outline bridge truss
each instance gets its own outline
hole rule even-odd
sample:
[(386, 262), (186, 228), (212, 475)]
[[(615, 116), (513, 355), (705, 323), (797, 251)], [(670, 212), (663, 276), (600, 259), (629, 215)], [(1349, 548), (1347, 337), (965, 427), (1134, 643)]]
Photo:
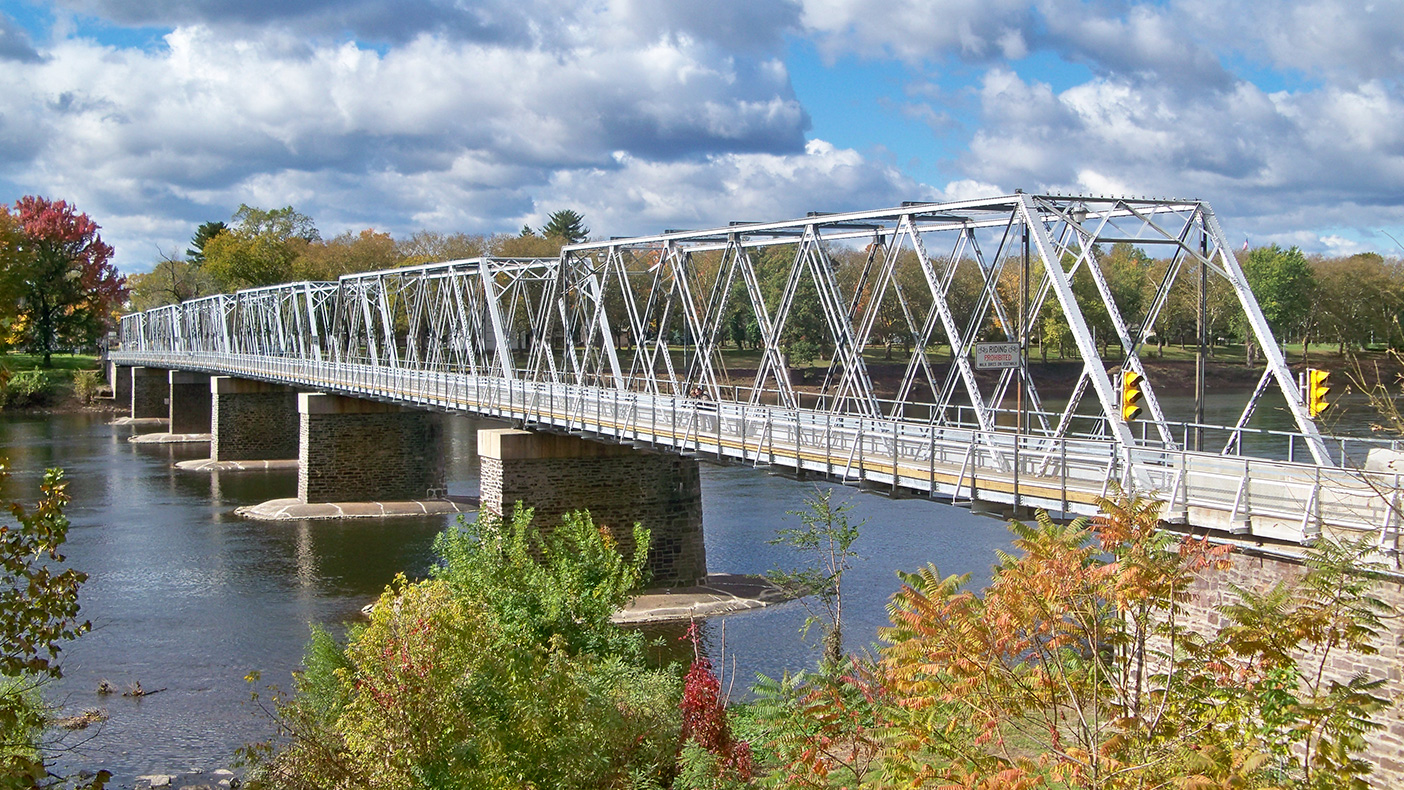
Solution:
[[(1301, 393), (1211, 209), (1203, 201), (1018, 194), (989, 199), (896, 207), (571, 245), (553, 259), (480, 258), (349, 275), (334, 282), (291, 283), (195, 300), (123, 317), (119, 361), (190, 367), (511, 417), (600, 431), (606, 406), (615, 411), (615, 435), (695, 452), (713, 430), (716, 456), (775, 464), (780, 417), (788, 414), (794, 469), (822, 469), (839, 479), (865, 478), (865, 454), (886, 452), (889, 484), (923, 487), (920, 473), (904, 477), (900, 463), (926, 458), (929, 493), (973, 498), (977, 461), (986, 474), (1013, 476), (1012, 502), (1022, 501), (1018, 480), (1061, 475), (1061, 494), (1045, 502), (1069, 510), (1069, 469), (1102, 469), (1085, 483), (1093, 494), (1113, 481), (1178, 497), (1182, 515), (1191, 508), (1188, 486), (1195, 473), (1209, 479), (1230, 524), (1247, 523), (1250, 497), (1263, 502), (1277, 495), (1254, 491), (1250, 467), (1212, 462), (1213, 456), (1241, 455), (1254, 408), (1274, 386), (1297, 424), (1280, 459), (1309, 453), (1311, 464), (1291, 473), (1301, 488), (1282, 507), (1307, 535), (1322, 505), (1322, 471), (1339, 463), (1303, 405)], [(1171, 299), (1204, 301), (1214, 281), (1235, 305), (1268, 364), (1234, 426), (1192, 425), (1168, 415), (1149, 376), (1144, 387), (1146, 420), (1122, 420), (1116, 374), (1146, 372), (1142, 353)], [(971, 349), (982, 340), (1017, 343), (1025, 360), (1032, 340), (1051, 338), (1050, 326), (1068, 338), (1080, 359), (1075, 383), (1060, 404), (1042, 394), (1028, 364), (995, 371), (976, 370)], [(1105, 266), (1110, 250), (1147, 250), (1133, 269), (1156, 283), (1149, 302), (1128, 303)], [(596, 425), (577, 414), (552, 423), (543, 402), (594, 403)], [(1185, 465), (1195, 440), (1207, 431), (1224, 443), (1220, 452), (1196, 453), (1202, 473)], [(1112, 372), (1098, 350), (1097, 328), (1125, 353)], [(946, 484), (937, 481), (937, 443), (959, 468)], [(489, 401), (454, 399), (454, 389), (496, 392)], [(730, 411), (738, 439), (729, 445), (722, 435)], [(674, 427), (663, 441), (660, 420)]]
[[(1315, 463), (1333, 461), (1210, 207), (1203, 202), (1017, 194), (994, 199), (835, 214), (573, 245), (557, 259), (477, 259), (350, 275), (335, 283), (291, 283), (201, 299), (124, 318), (123, 341), (151, 348), (195, 348), (432, 369), (681, 395), (701, 391), (714, 400), (730, 398), (849, 414), (908, 418), (993, 431), (1020, 405), (1022, 431), (1051, 436), (1095, 436), (1178, 449), (1188, 435), (1167, 417), (1150, 377), (1144, 387), (1147, 418), (1137, 426), (1121, 420), (1117, 383), (1097, 348), (1093, 317), (1125, 354), (1118, 368), (1145, 376), (1142, 353), (1169, 301), (1202, 288), (1201, 276), (1226, 282), (1268, 364), (1237, 425), (1246, 425), (1267, 387), (1277, 386)], [(970, 352), (978, 341), (1010, 341), (1026, 350), (1052, 323), (1068, 335), (1083, 363), (1071, 396), (1050, 414), (1027, 365), (984, 375), (975, 369)], [(1099, 258), (1118, 243), (1168, 252), (1151, 301), (1132, 312), (1117, 297)], [(903, 346), (905, 358), (886, 362), (881, 384), (871, 375), (875, 347)], [(823, 357), (806, 386), (796, 381), (793, 364), (801, 354)]]

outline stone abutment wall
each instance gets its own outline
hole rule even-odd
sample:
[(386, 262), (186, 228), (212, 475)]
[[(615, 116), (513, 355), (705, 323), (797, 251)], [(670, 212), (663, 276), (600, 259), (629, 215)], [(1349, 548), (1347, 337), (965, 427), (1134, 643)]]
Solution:
[[(1293, 560), (1235, 551), (1232, 568), (1224, 571), (1207, 570), (1196, 584), (1185, 622), (1185, 626), (1206, 636), (1216, 633), (1226, 622), (1216, 607), (1235, 601), (1233, 586), (1261, 592), (1282, 581), (1291, 582), (1302, 575), (1303, 565)], [(1399, 643), (1404, 634), (1404, 617), (1385, 619), (1385, 631), (1376, 639), (1377, 655), (1367, 655), (1341, 650), (1335, 651), (1328, 661), (1327, 678), (1343, 683), (1359, 673), (1373, 678), (1384, 678), (1387, 682), (1379, 694), (1394, 703), (1404, 695), (1404, 651)], [(1385, 725), (1383, 729), (1368, 736), (1370, 743), (1366, 756), (1375, 767), (1371, 785), (1380, 788), (1404, 787), (1404, 710), (1400, 704), (1392, 704), (1378, 719)], [(1404, 582), (1391, 580), (1376, 583), (1374, 595), (1404, 615)]]

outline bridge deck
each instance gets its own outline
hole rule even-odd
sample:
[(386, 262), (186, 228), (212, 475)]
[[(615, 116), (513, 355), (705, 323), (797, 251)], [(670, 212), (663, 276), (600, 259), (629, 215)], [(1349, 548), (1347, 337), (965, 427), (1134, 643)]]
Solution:
[(1262, 459), (1133, 447), (1121, 453), (1112, 441), (1017, 435), (1011, 432), (942, 427), (909, 421), (625, 391), (616, 389), (370, 365), (247, 355), (176, 352), (114, 352), (110, 359), (120, 364), (203, 371), (509, 421), (550, 430), (575, 432), (644, 447), (821, 476), (835, 481), (898, 493), (914, 493), (946, 501), (1028, 506), (1075, 514), (1095, 514), (1098, 500), (1115, 485), (1156, 495), (1163, 500), (1166, 520), (1248, 537), (1303, 543), (1323, 533), (1352, 537), (1373, 534), (1384, 551), (1397, 549), (1400, 476)]

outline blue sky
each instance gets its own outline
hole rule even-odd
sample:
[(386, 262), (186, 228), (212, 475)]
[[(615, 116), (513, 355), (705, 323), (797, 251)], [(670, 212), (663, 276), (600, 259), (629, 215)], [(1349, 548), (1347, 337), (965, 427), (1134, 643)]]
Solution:
[(1264, 3), (1251, 0), (719, 0), (665, 3), (646, 0), (303, 0), (0, 0), (0, 203), (33, 193), (69, 200), (98, 220), (124, 272), (144, 272), (164, 253), (179, 253), (199, 222), (229, 218), (240, 204), (296, 207), (314, 218), (325, 236), (372, 227), (401, 236), (419, 230), (510, 233), (562, 207), (576, 208), (601, 237), (894, 204), (913, 199), (966, 198), (1020, 189), (1201, 197), (1213, 204), (1231, 238), (1298, 245), (1311, 252), (1399, 251), (1382, 231), (1404, 236), (1404, 4), (1339, 0)]

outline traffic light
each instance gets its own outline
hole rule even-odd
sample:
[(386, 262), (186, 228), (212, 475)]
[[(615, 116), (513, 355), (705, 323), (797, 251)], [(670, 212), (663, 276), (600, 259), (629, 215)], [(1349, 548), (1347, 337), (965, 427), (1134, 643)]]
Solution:
[(1325, 399), (1330, 390), (1329, 383), (1329, 371), (1309, 368), (1307, 372), (1307, 408), (1309, 416), (1314, 418), (1328, 409), (1330, 405)]
[(1144, 375), (1130, 370), (1122, 372), (1121, 411), (1123, 420), (1128, 422), (1138, 418), (1142, 411), (1140, 402), (1144, 395), (1143, 388)]

